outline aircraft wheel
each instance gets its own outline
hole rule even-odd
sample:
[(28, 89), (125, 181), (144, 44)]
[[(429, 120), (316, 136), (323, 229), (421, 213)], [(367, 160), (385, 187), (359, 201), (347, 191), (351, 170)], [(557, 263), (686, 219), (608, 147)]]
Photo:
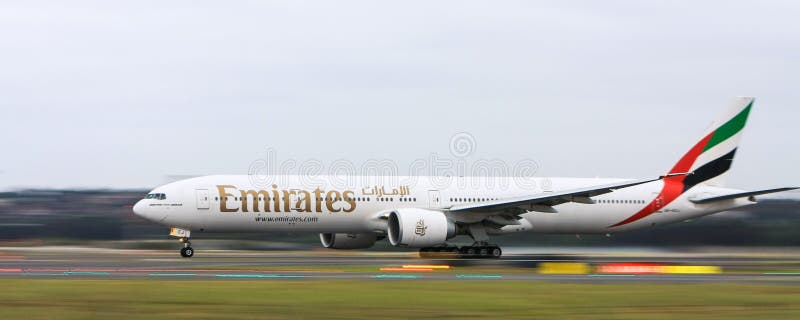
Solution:
[(180, 250), (180, 252), (181, 256), (185, 258), (190, 258), (192, 257), (194, 253), (193, 248), (189, 247), (185, 247)]
[(466, 256), (471, 258), (475, 256), (476, 252), (475, 248), (469, 247), (466, 251)]

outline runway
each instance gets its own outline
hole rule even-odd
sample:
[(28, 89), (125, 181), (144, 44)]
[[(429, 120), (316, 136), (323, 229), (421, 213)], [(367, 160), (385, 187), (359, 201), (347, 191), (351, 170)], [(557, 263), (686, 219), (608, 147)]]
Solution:
[[(0, 248), (0, 278), (34, 279), (47, 278), (70, 279), (121, 279), (247, 281), (270, 280), (298, 281), (333, 280), (396, 281), (532, 281), (590, 283), (699, 283), (710, 282), (729, 283), (800, 284), (800, 254), (735, 253), (717, 254), (679, 254), (659, 252), (613, 252), (541, 254), (511, 250), (501, 259), (491, 260), (435, 259), (419, 259), (415, 253), (338, 251), (322, 250), (294, 251), (200, 251), (191, 259), (181, 258), (173, 251), (137, 250), (117, 250), (79, 247), (51, 247), (11, 248)], [(658, 270), (690, 270), (666, 275)], [(544, 266), (555, 269), (548, 272)]]

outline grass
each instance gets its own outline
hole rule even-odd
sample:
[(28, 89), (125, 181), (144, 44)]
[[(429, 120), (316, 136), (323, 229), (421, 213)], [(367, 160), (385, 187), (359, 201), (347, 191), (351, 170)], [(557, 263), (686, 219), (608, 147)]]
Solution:
[(398, 319), (451, 318), (456, 319), (523, 318), (594, 319), (795, 319), (800, 318), (800, 287), (779, 285), (717, 284), (573, 284), (476, 280), (452, 281), (379, 280), (361, 281), (245, 281), (69, 280), (12, 280), (2, 279), (0, 285), (0, 319), (262, 319), (365, 318)]

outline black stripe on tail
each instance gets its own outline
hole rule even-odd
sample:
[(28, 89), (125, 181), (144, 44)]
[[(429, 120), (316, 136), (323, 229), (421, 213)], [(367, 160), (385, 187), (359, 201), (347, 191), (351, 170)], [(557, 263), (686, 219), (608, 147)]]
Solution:
[(714, 178), (723, 174), (730, 169), (737, 149), (734, 149), (729, 153), (706, 164), (694, 171), (684, 179), (684, 192), (685, 192), (696, 185)]

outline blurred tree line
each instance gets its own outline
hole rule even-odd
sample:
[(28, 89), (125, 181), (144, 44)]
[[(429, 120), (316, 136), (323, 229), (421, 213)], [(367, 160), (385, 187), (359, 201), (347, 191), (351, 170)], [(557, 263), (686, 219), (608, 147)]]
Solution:
[[(0, 193), (0, 241), (41, 239), (76, 240), (138, 240), (169, 239), (167, 228), (145, 220), (132, 214), (132, 206), (148, 192), (143, 190), (24, 190), (22, 191)], [(711, 245), (732, 246), (800, 246), (798, 234), (800, 223), (800, 200), (766, 200), (756, 205), (739, 211), (725, 212), (688, 222), (607, 236), (601, 235), (547, 235), (531, 233), (523, 233), (493, 238), (498, 243), (507, 246), (685, 246)], [(290, 242), (306, 245), (316, 245), (318, 238), (316, 234), (263, 233), (257, 234), (209, 234), (195, 234), (197, 238), (254, 240)], [(387, 247), (381, 243), (378, 248)], [(461, 242), (470, 240), (464, 237)]]

